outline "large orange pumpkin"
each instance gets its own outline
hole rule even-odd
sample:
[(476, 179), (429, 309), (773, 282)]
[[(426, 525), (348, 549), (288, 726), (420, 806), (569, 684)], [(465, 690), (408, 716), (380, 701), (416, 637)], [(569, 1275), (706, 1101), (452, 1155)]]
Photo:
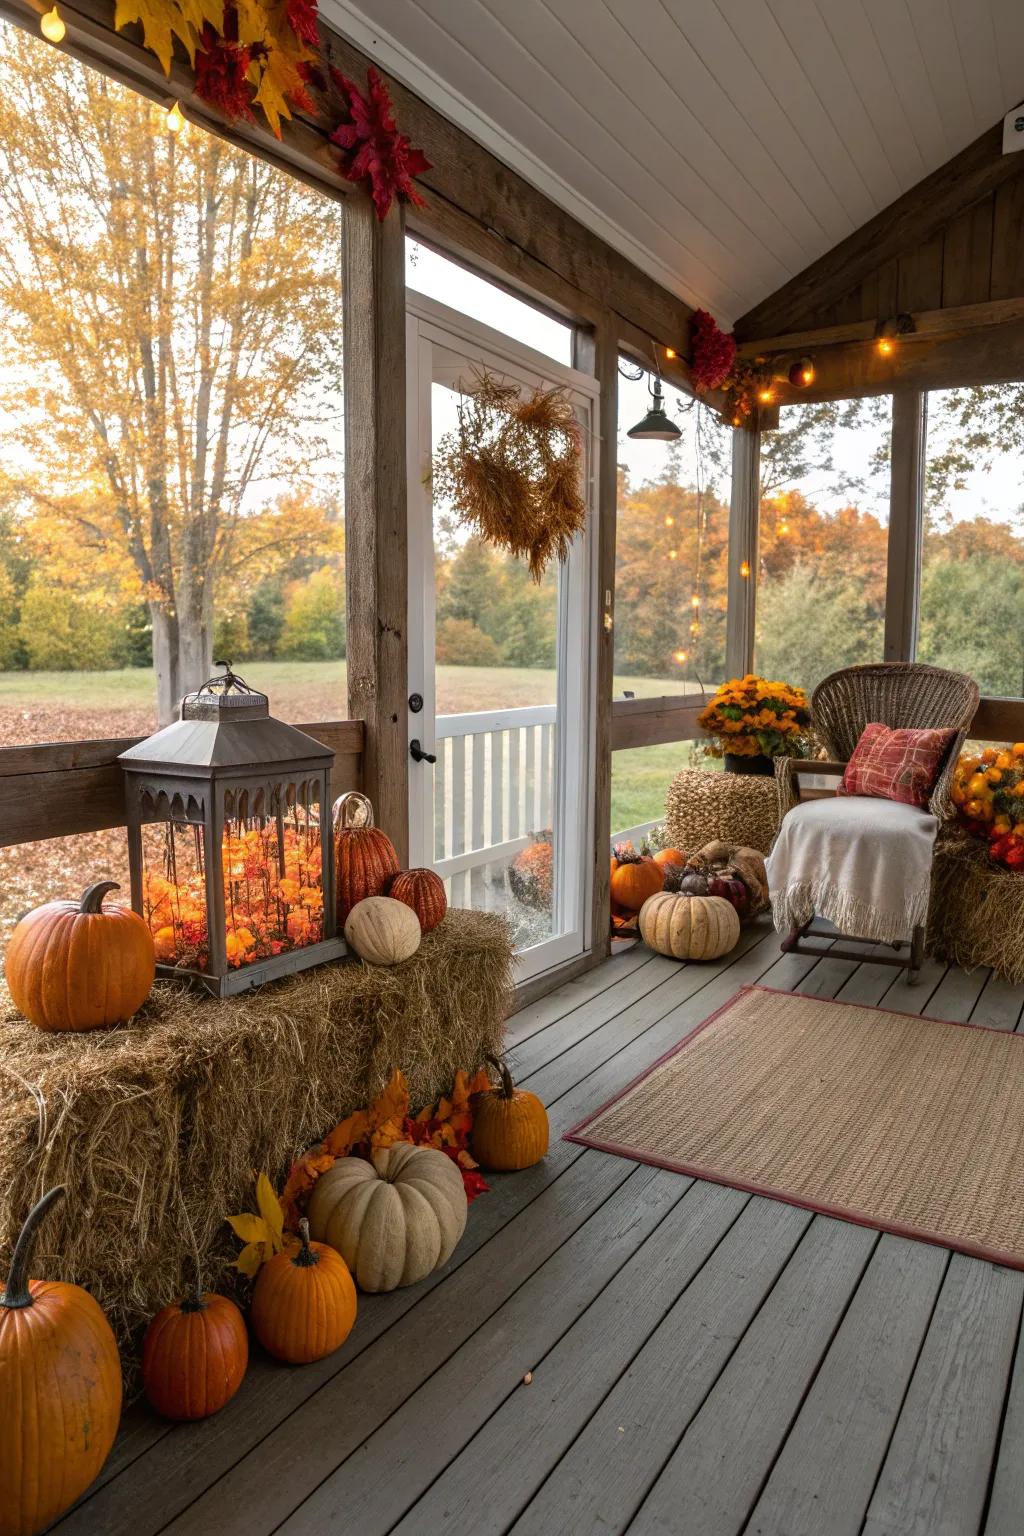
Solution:
[(102, 909), (106, 893), (120, 889), (115, 882), (101, 881), (87, 888), (80, 901), (52, 901), (30, 912), (17, 924), (8, 948), (5, 965), (7, 980), (15, 1006), (34, 1024), (45, 1030), (84, 1030), (121, 1023), (135, 1013), (149, 994), (155, 978), (155, 954), (152, 934), (143, 919), (128, 908)]
[(437, 874), (427, 868), (415, 868), (401, 872), (390, 879), (386, 888), (387, 895), (411, 907), (419, 920), (422, 932), (427, 933), (439, 925), (447, 912), (447, 898), (443, 882)]
[(243, 1316), (233, 1300), (216, 1293), (202, 1293), (197, 1285), (194, 1294), (159, 1311), (150, 1323), (143, 1342), (142, 1371), (145, 1392), (154, 1410), (172, 1420), (198, 1420), (216, 1413), (235, 1395), (245, 1375), (248, 1362), (248, 1336)]
[(531, 1092), (516, 1088), (506, 1064), (489, 1055), (487, 1059), (499, 1074), (499, 1086), (481, 1094), (475, 1101), (472, 1134), (473, 1155), (485, 1168), (496, 1171), (515, 1171), (530, 1167), (546, 1155), (549, 1141), (549, 1124), (546, 1110), (540, 1099)]
[(638, 912), (648, 897), (663, 889), (664, 871), (652, 858), (638, 853), (630, 844), (616, 847), (611, 863), (610, 880), (611, 899), (615, 908), (630, 913)]
[(35, 1536), (78, 1499), (101, 1470), (113, 1444), (121, 1410), (122, 1382), (117, 1346), (111, 1328), (95, 1299), (77, 1285), (27, 1279), (37, 1228), (52, 1204), (65, 1190), (59, 1186), (43, 1197), (28, 1216), (17, 1242), (6, 1287), (0, 1302), (0, 1536)]
[[(352, 908), (367, 896), (382, 895), (389, 879), (400, 872), (400, 862), (392, 842), (382, 830), (374, 826), (372, 807), (368, 797), (356, 791), (349, 791), (336, 802), (333, 812), (337, 917), (338, 927), (341, 931)], [(356, 819), (361, 813), (363, 818), (360, 823)]]
[(253, 1295), (250, 1318), (255, 1335), (269, 1354), (291, 1363), (310, 1363), (331, 1353), (342, 1345), (355, 1321), (357, 1306), (355, 1285), (343, 1257), (326, 1244), (309, 1241), (309, 1224), (305, 1218), (300, 1222), (301, 1246), (297, 1252), (281, 1252), (266, 1262), (260, 1269)]

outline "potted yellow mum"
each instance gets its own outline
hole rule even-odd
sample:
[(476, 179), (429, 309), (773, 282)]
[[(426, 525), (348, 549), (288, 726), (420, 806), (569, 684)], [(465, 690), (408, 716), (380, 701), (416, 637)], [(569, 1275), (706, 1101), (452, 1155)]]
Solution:
[(697, 719), (710, 738), (705, 749), (712, 757), (724, 757), (726, 771), (750, 774), (773, 774), (775, 757), (806, 757), (809, 751), (810, 710), (805, 692), (784, 682), (767, 680), (750, 673), (741, 679), (733, 679), (721, 685)]

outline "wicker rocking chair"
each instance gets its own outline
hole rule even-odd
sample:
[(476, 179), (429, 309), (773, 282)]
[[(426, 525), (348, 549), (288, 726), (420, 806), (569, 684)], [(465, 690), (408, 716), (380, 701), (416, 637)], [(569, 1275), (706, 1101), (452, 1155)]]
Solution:
[[(830, 761), (785, 759), (776, 764), (781, 817), (807, 800), (801, 793), (801, 780), (814, 774), (841, 775), (865, 726), (875, 721), (894, 729), (952, 729), (957, 733), (944, 758), (928, 807), (940, 825), (953, 817), (950, 787), (953, 769), (978, 706), (979, 689), (971, 677), (915, 662), (860, 665), (842, 670), (825, 678), (812, 693), (811, 710), (814, 729), (830, 754)], [(864, 953), (834, 945), (822, 948), (805, 942), (810, 938), (833, 940), (835, 934), (814, 928), (814, 912), (806, 922), (791, 927), (781, 946), (784, 951), (862, 961)], [(915, 924), (908, 940), (892, 941), (893, 955), (872, 956), (872, 961), (908, 968), (910, 982), (916, 981), (924, 956), (925, 923)], [(839, 934), (842, 944), (876, 944), (878, 940), (851, 934)], [(831, 792), (818, 790), (811, 792), (816, 800)]]

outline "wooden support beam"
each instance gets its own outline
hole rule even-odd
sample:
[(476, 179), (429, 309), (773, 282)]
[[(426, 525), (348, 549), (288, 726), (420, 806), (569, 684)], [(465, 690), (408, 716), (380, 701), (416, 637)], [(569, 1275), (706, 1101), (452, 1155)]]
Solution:
[[(761, 357), (791, 360), (803, 353), (851, 342), (864, 342), (874, 339), (879, 319), (893, 318), (891, 313), (831, 326), (745, 341), (738, 346), (737, 355), (746, 361)], [(960, 335), (1024, 319), (1024, 297), (1020, 297), (911, 313), (914, 328), (911, 339)]]
[(892, 406), (890, 478), (890, 512), (888, 540), (884, 651), (885, 661), (913, 661), (917, 644), (923, 527), (924, 458), (926, 441), (927, 394), (913, 389), (900, 389), (894, 392)]
[(382, 223), (367, 195), (350, 198), (346, 211), (343, 245), (343, 330), (346, 355), (359, 363), (346, 369), (345, 423), (347, 654), (349, 715), (365, 722), (364, 788), (373, 805), (377, 822), (390, 836), (404, 865), (408, 855), (407, 603), (408, 561), (406, 474), (404, 226), (401, 207), (396, 204)]
[(600, 460), (598, 465), (595, 588), (597, 621), (594, 633), (595, 724), (594, 731), (594, 802), (592, 826), (592, 949), (597, 955), (608, 951), (610, 927), (609, 862), (607, 854), (611, 835), (612, 696), (614, 663), (614, 614), (617, 502), (618, 363), (619, 341), (616, 318), (608, 311), (593, 335), (577, 331), (574, 349), (574, 367), (596, 374), (602, 390), (597, 404)]
[(892, 258), (925, 245), (947, 222), (1008, 180), (1024, 175), (1019, 156), (1002, 154), (1002, 123), (986, 131), (975, 141), (739, 319), (735, 332), (741, 340), (793, 332), (806, 325), (811, 317), (843, 297), (861, 281)]
[(734, 429), (732, 449), (732, 473), (729, 528), (727, 595), (726, 671), (729, 677), (741, 677), (752, 670), (754, 651), (760, 494), (760, 426)]
[(704, 696), (664, 696), (655, 698), (613, 700), (611, 746), (613, 751), (698, 739), (703, 733), (696, 720), (706, 703)]

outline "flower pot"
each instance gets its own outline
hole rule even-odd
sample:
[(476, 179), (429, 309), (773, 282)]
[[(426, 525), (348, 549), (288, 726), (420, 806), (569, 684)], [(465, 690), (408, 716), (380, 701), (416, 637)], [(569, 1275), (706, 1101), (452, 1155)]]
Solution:
[(759, 755), (747, 756), (728, 753), (724, 754), (724, 763), (725, 771), (738, 774), (749, 775), (774, 776), (775, 768), (774, 759), (766, 755)]

